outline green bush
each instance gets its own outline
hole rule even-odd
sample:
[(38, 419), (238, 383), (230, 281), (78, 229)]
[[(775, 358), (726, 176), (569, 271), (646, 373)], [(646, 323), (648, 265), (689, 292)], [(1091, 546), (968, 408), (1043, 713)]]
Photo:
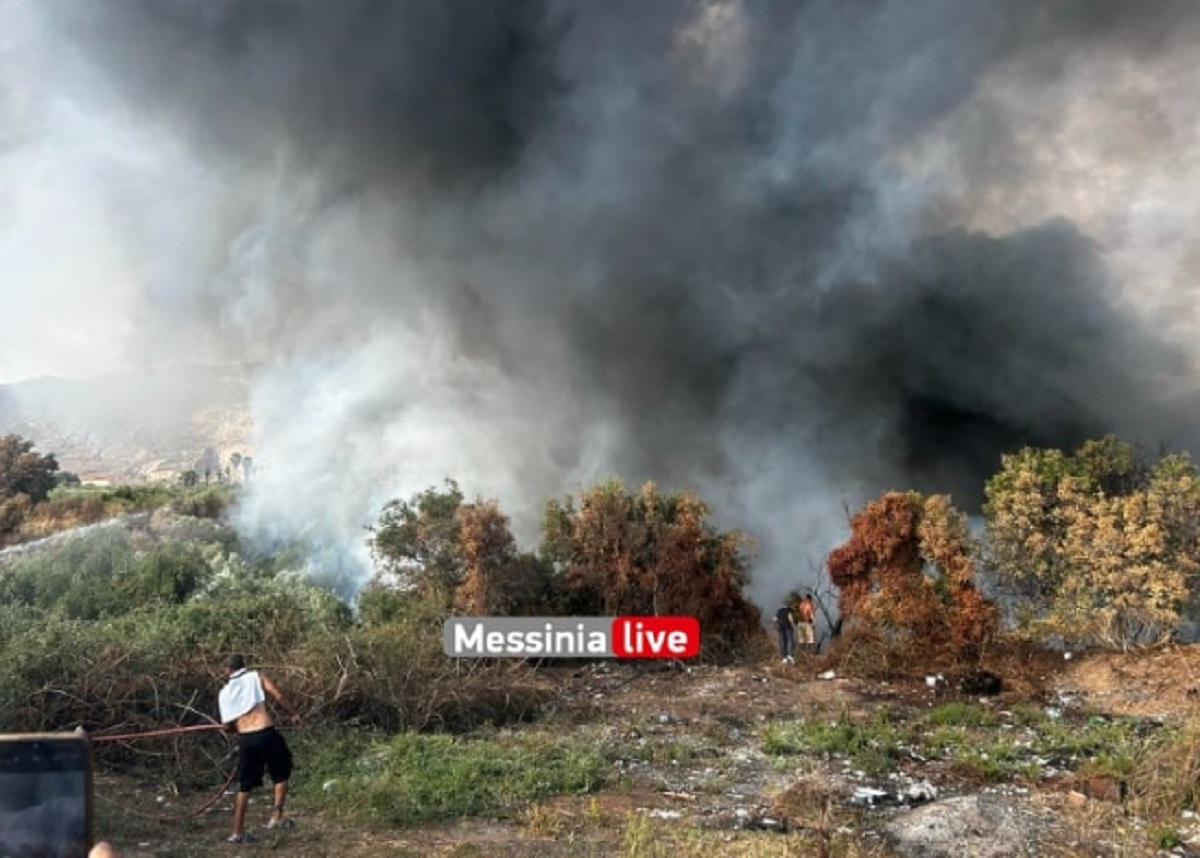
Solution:
[(183, 639), (188, 645), (223, 652), (235, 651), (270, 654), (272, 658), (280, 658), (289, 650), (321, 632), (346, 630), (352, 621), (349, 608), (331, 593), (307, 583), (294, 581), (236, 579), (225, 582), (216, 592), (200, 595), (174, 609), (173, 615)]
[(388, 583), (376, 575), (359, 593), (357, 599), (357, 609), (359, 618), (364, 627), (414, 623), (428, 625), (441, 622), (446, 613), (440, 601), (429, 597), (414, 589), (408, 589)]
[(139, 552), (134, 550), (129, 535), (121, 526), (102, 527), (70, 538), (62, 544), (18, 559), (0, 577), (0, 603), (33, 607), (47, 614), (72, 619), (92, 620), (119, 615), (142, 606), (181, 603), (206, 582), (212, 573), (200, 547), (192, 544), (168, 543)]
[(217, 519), (236, 498), (236, 489), (226, 484), (217, 484), (186, 489), (181, 496), (176, 496), (171, 502), (171, 509), (179, 514), (202, 518)]
[(126, 591), (134, 604), (155, 603), (181, 603), (200, 587), (209, 576), (210, 570), (201, 550), (187, 544), (169, 543), (137, 556), (128, 573), (129, 581), (127, 586), (120, 588)]
[(0, 578), (0, 602), (34, 607), (46, 613), (73, 619), (93, 619), (125, 611), (133, 604), (120, 590), (117, 582), (133, 568), (134, 556), (128, 535), (122, 527), (100, 527), (69, 539), (61, 545), (20, 558)]

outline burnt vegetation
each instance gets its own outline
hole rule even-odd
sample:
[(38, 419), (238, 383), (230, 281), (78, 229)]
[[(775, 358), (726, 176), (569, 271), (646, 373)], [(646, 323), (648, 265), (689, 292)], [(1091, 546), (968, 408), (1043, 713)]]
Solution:
[[(54, 482), (58, 463), (12, 435), (0, 443), (0, 495), (10, 543), (122, 515), (121, 524), (98, 525), (36, 551), (11, 550), (0, 566), (4, 692), (0, 728), (24, 730), (163, 720), (163, 701), (198, 701), (222, 652), (238, 648), (264, 664), (287, 665), (292, 683), (314, 717), (387, 729), (465, 729), (480, 723), (535, 717), (547, 694), (535, 668), (523, 662), (452, 661), (441, 652), (441, 628), (447, 616), (568, 616), (685, 615), (700, 620), (704, 660), (728, 662), (759, 658), (770, 644), (761, 611), (747, 597), (754, 552), (746, 535), (714, 526), (708, 505), (693, 493), (664, 491), (651, 483), (632, 491), (615, 479), (545, 503), (537, 550), (523, 550), (497, 500), (466, 497), (454, 480), (386, 505), (367, 539), (377, 572), (349, 604), (322, 585), (302, 545), (254, 549), (220, 520), (241, 486), (124, 486), (99, 490)], [(878, 676), (940, 665), (975, 680), (987, 675), (987, 652), (1005, 640), (1122, 649), (1168, 641), (1194, 614), (1200, 545), (1200, 475), (1183, 454), (1152, 456), (1112, 437), (1086, 443), (1074, 452), (1029, 448), (1005, 457), (1000, 471), (987, 482), (984, 526), (973, 528), (948, 496), (888, 491), (852, 513), (847, 540), (830, 553), (825, 566), (838, 598), (822, 598), (820, 624), (835, 635), (830, 657)]]
[[(442, 651), (442, 626), (449, 616), (546, 616), (687, 615), (700, 620), (704, 662), (761, 665), (771, 645), (763, 615), (747, 596), (754, 561), (746, 535), (714, 526), (709, 506), (694, 494), (607, 481), (545, 504), (536, 551), (522, 549), (498, 500), (467, 497), (453, 480), (387, 504), (367, 537), (376, 572), (350, 604), (322, 584), (304, 544), (259, 549), (247, 543), (222, 519), (244, 485), (91, 488), (55, 482), (56, 462), (20, 438), (3, 439), (2, 502), (21, 512), (7, 532), (10, 543), (76, 527), (35, 551), (14, 547), (0, 557), (0, 731), (86, 729), (102, 734), (210, 722), (222, 654), (240, 650), (280, 679), (310, 726), (336, 744), (353, 730), (355, 753), (366, 753), (371, 737), (474, 731), (547, 718), (561, 703), (552, 664), (512, 659), (449, 659)], [(849, 536), (826, 559), (830, 592), (823, 595), (818, 624), (841, 632), (811, 664), (861, 678), (912, 678), (935, 671), (937, 694), (994, 695), (1005, 689), (1018, 655), (1056, 646), (1126, 649), (1164, 643), (1194, 614), (1200, 529), (1200, 476), (1186, 455), (1151, 456), (1113, 437), (1068, 451), (1027, 449), (1011, 454), (987, 484), (984, 520), (977, 526), (945, 495), (887, 491), (849, 516)], [(219, 768), (219, 744), (208, 740), (153, 753), (153, 764), (185, 789)], [(99, 760), (113, 771), (138, 771), (147, 761), (122, 744), (102, 748)], [(604, 759), (588, 757), (565, 783), (601, 784)]]
[(1000, 611), (976, 588), (974, 550), (964, 514), (955, 509), (946, 496), (890, 492), (869, 503), (851, 518), (851, 538), (832, 552), (828, 561), (831, 580), (840, 589), (842, 619), (852, 630), (869, 629), (885, 636), (890, 646), (919, 648), (931, 653), (950, 652), (956, 659), (976, 663), (999, 629)]

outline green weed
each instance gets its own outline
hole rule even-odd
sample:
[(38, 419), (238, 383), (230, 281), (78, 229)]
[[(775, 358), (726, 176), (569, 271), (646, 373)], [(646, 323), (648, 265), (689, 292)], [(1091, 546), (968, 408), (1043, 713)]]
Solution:
[(942, 704), (929, 711), (922, 720), (928, 725), (943, 727), (988, 728), (996, 726), (999, 722), (999, 716), (991, 709), (961, 701), (951, 701)]
[(374, 822), (404, 827), (437, 820), (474, 816), (510, 819), (530, 803), (561, 794), (579, 794), (594, 791), (604, 783), (607, 765), (593, 745), (533, 735), (463, 739), (442, 735), (424, 735), (405, 733), (366, 749), (341, 768), (344, 784), (335, 788), (334, 812), (350, 817), (364, 817)]
[(849, 759), (857, 767), (872, 776), (878, 776), (894, 770), (900, 752), (901, 738), (898, 728), (890, 722), (890, 716), (877, 717), (869, 721), (857, 722), (844, 714), (835, 721), (807, 721), (770, 725), (763, 731), (762, 744), (764, 752), (774, 755), (802, 755), (809, 754), (841, 756)]

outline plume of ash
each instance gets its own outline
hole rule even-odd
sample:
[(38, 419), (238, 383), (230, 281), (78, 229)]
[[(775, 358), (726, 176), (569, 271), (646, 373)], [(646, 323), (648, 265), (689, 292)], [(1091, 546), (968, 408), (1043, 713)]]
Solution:
[(1105, 430), (1185, 447), (1197, 441), (1193, 328), (1184, 297), (1200, 266), (1187, 232), (1200, 208), (1197, 141), (1196, 63), (1200, 9), (1186, 2), (969, 3), (711, 2), (510, 3), (97, 0), (26, 7), (21, 57), (66, 57), (46, 80), (20, 79), (0, 108), (19, 99), (47, 126), (10, 145), (8, 181), (57, 134), (83, 135), (51, 106), (66, 104), (100, 130), (99, 164), (133, 148), (121, 181), (79, 174), (70, 192), (120, 215), (104, 234), (134, 295), (129, 354), (214, 353), (255, 361), (255, 488), (244, 510), (248, 525), (275, 535), (308, 534), (350, 552), (336, 574), (348, 591), (363, 580), (365, 529), (385, 501), (455, 477), (467, 492), (498, 498), (528, 545), (543, 501), (607, 475), (695, 490), (711, 502), (722, 525), (744, 528), (761, 546), (755, 595), (763, 602), (804, 581), (845, 532), (844, 509), (887, 487), (948, 491), (970, 509), (1002, 452), (1024, 443), (1065, 445)]

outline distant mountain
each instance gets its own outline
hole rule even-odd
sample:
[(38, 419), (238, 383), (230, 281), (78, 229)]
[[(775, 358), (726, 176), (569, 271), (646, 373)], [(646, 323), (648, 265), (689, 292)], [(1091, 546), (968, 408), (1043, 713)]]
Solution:
[(224, 464), (233, 452), (250, 455), (249, 368), (240, 366), (178, 365), (143, 373), (117, 373), (81, 380), (44, 377), (0, 386), (0, 434), (16, 433), (33, 441), (39, 452), (55, 454), (62, 469), (76, 473), (83, 479), (119, 481), (168, 480), (194, 467), (206, 448), (214, 448)]

